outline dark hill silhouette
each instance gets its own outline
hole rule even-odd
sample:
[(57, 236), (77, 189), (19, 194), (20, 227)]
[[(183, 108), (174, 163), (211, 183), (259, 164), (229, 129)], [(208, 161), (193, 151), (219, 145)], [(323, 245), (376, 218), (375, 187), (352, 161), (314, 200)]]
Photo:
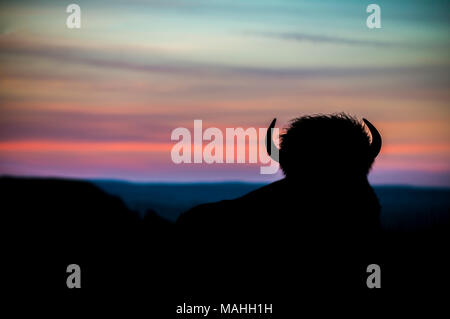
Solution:
[[(1, 224), (7, 239), (6, 252), (7, 258), (3, 258), (3, 264), (8, 270), (5, 277), (9, 290), (23, 293), (32, 292), (38, 296), (50, 300), (66, 295), (68, 301), (78, 302), (72, 297), (80, 295), (114, 294), (129, 291), (145, 291), (158, 304), (157, 300), (167, 300), (165, 291), (172, 293), (169, 274), (173, 271), (174, 264), (169, 258), (172, 254), (171, 241), (174, 235), (172, 231), (174, 225), (150, 211), (142, 219), (138, 213), (129, 210), (119, 198), (107, 194), (89, 182), (55, 179), (0, 178), (0, 190), (2, 194)], [(73, 263), (80, 265), (82, 272), (82, 290), (69, 290), (66, 286), (66, 267)]]
[[(326, 230), (322, 228), (313, 239), (306, 236), (314, 232), (306, 226), (301, 228), (295, 222), (312, 222), (311, 217), (300, 214), (292, 216), (292, 210), (277, 208), (283, 218), (269, 227), (268, 223), (256, 222), (244, 217), (237, 227), (225, 222), (223, 228), (216, 224), (209, 228), (196, 230), (194, 235), (175, 231), (174, 225), (150, 211), (144, 219), (137, 213), (126, 208), (122, 201), (105, 193), (89, 182), (52, 179), (0, 178), (0, 189), (2, 193), (2, 227), (6, 243), (2, 263), (6, 268), (3, 284), (20, 295), (32, 291), (45, 300), (58, 300), (62, 298), (70, 303), (77, 303), (85, 295), (97, 301), (98, 296), (119, 296), (122, 303), (127, 296), (137, 301), (144, 297), (147, 310), (168, 318), (175, 305), (191, 300), (202, 302), (264, 302), (275, 303), (278, 313), (296, 311), (298, 298), (304, 301), (325, 298), (322, 293), (339, 290), (328, 297), (338, 301), (341, 292), (351, 292), (365, 282), (367, 274), (358, 267), (347, 269), (347, 276), (358, 273), (356, 284), (346, 280), (341, 287), (334, 287), (319, 278), (329, 278), (329, 273), (339, 277), (340, 263), (349, 264), (349, 259), (339, 251), (333, 254), (338, 260), (320, 257), (329, 249), (336, 246), (326, 235), (321, 241), (319, 234), (323, 235)], [(379, 262), (382, 268), (383, 292), (410, 291), (416, 292), (424, 288), (431, 292), (448, 282), (445, 248), (448, 238), (448, 224), (441, 222), (440, 227), (407, 233), (382, 233), (381, 251), (377, 260), (369, 253), (370, 262)], [(65, 285), (67, 264), (78, 263), (82, 269), (82, 287), (80, 291), (68, 290)], [(279, 183), (245, 195), (235, 202), (250, 202), (254, 196), (276, 192)], [(372, 298), (378, 295), (359, 288), (357, 293)], [(366, 242), (357, 242), (355, 247), (367, 249)], [(253, 207), (250, 216), (257, 215), (259, 211)], [(253, 227), (246, 235), (244, 227)], [(413, 189), (411, 194), (417, 197), (418, 192)], [(323, 209), (331, 204), (322, 202)], [(237, 211), (229, 211), (236, 218)], [(245, 242), (237, 241), (244, 236)], [(222, 212), (215, 208), (212, 212)]]

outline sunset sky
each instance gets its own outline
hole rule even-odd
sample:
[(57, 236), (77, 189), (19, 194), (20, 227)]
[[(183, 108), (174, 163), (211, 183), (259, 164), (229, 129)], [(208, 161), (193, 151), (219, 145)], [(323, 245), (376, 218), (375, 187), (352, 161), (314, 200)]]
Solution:
[[(171, 158), (171, 131), (178, 127), (192, 128), (194, 119), (202, 119), (204, 127), (257, 127), (266, 127), (275, 116), (278, 127), (285, 127), (290, 119), (306, 114), (344, 112), (369, 119), (382, 133), (384, 145), (369, 178), (376, 184), (402, 184), (450, 186), (450, 50), (450, 1), (300, 1), (250, 0), (242, 1), (184, 0), (70, 1), (2, 1), (0, 13), (0, 175), (13, 175), (121, 179), (137, 181), (266, 181), (278, 179), (282, 175), (260, 176), (258, 164), (173, 164)], [(382, 29), (369, 29), (366, 25), (366, 6), (375, 2), (381, 6)], [(67, 29), (66, 6), (76, 2), (81, 8), (81, 29)]]

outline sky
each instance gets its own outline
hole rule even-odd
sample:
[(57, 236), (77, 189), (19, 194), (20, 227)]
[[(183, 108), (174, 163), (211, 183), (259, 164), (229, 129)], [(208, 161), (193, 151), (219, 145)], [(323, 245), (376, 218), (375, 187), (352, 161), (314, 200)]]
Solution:
[[(281, 173), (261, 176), (258, 164), (174, 164), (171, 158), (171, 132), (178, 127), (193, 128), (194, 119), (202, 119), (204, 128), (250, 127), (265, 128), (275, 116), (280, 128), (286, 127), (291, 119), (304, 115), (341, 112), (369, 119), (383, 135), (383, 148), (369, 176), (374, 184), (396, 184), (450, 186), (450, 76), (450, 28), (450, 1), (298, 1), (250, 0), (244, 1), (184, 0), (75, 1), (81, 7), (81, 29), (66, 28), (68, 1), (2, 1), (0, 13), (0, 175), (45, 176), (175, 182), (214, 181), (272, 181), (282, 177)], [(381, 29), (368, 29), (366, 8), (371, 2), (381, 6)]]

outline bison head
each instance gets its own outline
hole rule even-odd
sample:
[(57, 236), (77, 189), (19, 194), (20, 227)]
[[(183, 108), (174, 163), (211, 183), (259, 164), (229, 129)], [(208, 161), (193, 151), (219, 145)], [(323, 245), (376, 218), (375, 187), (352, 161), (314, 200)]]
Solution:
[[(266, 143), (268, 153), (274, 160), (278, 160), (283, 171), (287, 177), (301, 178), (308, 176), (314, 177), (327, 176), (349, 177), (366, 176), (381, 148), (382, 140), (380, 134), (374, 126), (364, 118), (362, 122), (348, 115), (342, 114), (305, 116), (292, 120), (285, 133), (280, 136), (279, 159), (271, 151), (275, 147), (272, 136), (272, 129), (275, 125), (276, 119), (274, 119), (268, 129)], [(369, 128), (371, 139), (365, 128), (364, 123)]]

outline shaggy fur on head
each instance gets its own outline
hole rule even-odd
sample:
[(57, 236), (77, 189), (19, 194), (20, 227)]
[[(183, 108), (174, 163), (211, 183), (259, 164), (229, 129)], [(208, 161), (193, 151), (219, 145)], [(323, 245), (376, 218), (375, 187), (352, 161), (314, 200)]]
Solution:
[(355, 118), (344, 113), (339, 114), (306, 116), (294, 119), (281, 137), (280, 150), (280, 166), (287, 177), (324, 176), (354, 177), (367, 175), (374, 160), (370, 155), (370, 137), (363, 123)]

